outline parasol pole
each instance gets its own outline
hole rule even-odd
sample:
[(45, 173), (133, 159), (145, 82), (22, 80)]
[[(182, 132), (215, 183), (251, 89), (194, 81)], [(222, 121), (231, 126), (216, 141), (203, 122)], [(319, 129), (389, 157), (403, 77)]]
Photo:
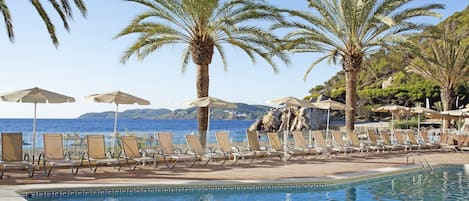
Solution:
[(327, 120), (326, 131), (326, 145), (328, 145), (329, 133), (330, 116), (330, 108), (328, 108)]
[(31, 153), (30, 153), (33, 158), (33, 163), (34, 161), (35, 151), (36, 135), (36, 119), (37, 109), (36, 111), (37, 107), (37, 102), (34, 102), (34, 111), (33, 128), (33, 139), (32, 146), (33, 144), (32, 148)]
[(291, 114), (291, 107), (288, 107), (288, 111), (287, 115), (288, 113), (287, 122), (287, 126), (285, 130), (284, 131), (284, 151), (286, 155), (287, 152), (287, 143), (288, 137), (289, 125)]
[(391, 111), (392, 117), (391, 125), (392, 129), (391, 127), (392, 135), (393, 137), (394, 135), (394, 113), (392, 112)]
[(420, 136), (420, 113), (418, 113), (418, 136)]
[(210, 118), (211, 108), (209, 104), (208, 107), (208, 120), (207, 124), (206, 137), (206, 142), (205, 147), (207, 151), (209, 150), (208, 146), (209, 142), (209, 138), (210, 124)]
[(118, 111), (118, 105), (120, 104), (116, 103), (115, 119), (114, 124), (114, 133), (112, 138), (112, 142), (110, 143), (112, 143), (111, 150), (112, 154), (114, 154), (115, 146), (116, 139), (117, 135), (117, 127)]

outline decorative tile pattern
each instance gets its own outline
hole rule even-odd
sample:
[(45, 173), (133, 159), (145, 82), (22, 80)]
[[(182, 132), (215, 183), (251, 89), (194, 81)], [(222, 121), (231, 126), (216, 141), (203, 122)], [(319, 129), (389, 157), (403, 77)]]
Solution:
[[(355, 177), (327, 181), (309, 182), (296, 182), (294, 181), (286, 183), (264, 183), (226, 184), (217, 184), (175, 185), (161, 185), (139, 186), (95, 187), (88, 187), (77, 189), (32, 190), (28, 191), (26, 190), (18, 193), (24, 198), (30, 200), (57, 197), (92, 197), (115, 196), (131, 195), (135, 193), (183, 193), (206, 192), (226, 192), (249, 191), (267, 191), (290, 190), (310, 190), (315, 191), (339, 189), (354, 184), (358, 185), (364, 183), (371, 182), (383, 179), (393, 179), (391, 178), (421, 173), (423, 169), (417, 168), (411, 168), (398, 171), (364, 175)], [(459, 166), (437, 166), (436, 168), (448, 168), (457, 167)]]

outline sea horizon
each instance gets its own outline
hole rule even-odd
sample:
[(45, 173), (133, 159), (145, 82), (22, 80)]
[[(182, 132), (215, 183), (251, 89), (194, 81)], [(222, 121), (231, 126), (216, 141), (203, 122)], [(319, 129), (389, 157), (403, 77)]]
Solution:
[[(69, 119), (65, 118), (57, 119), (42, 119), (37, 119), (36, 126), (36, 147), (42, 147), (42, 135), (45, 133), (62, 133), (66, 135), (73, 135), (77, 134), (83, 137), (89, 134), (103, 134), (108, 138), (113, 134), (114, 126), (114, 119)], [(197, 120), (159, 120), (137, 119), (118, 119), (117, 130), (120, 135), (134, 134), (138, 136), (149, 136), (159, 132), (169, 132), (173, 133), (175, 143), (185, 144), (184, 135), (197, 133)], [(210, 120), (210, 130), (209, 143), (216, 143), (214, 133), (218, 131), (229, 131), (232, 142), (243, 142), (245, 139), (245, 132), (255, 120)], [(7, 118), (0, 118), (0, 131), (5, 132), (19, 132), (23, 133), (23, 139), (26, 144), (31, 144), (32, 140), (33, 118)]]

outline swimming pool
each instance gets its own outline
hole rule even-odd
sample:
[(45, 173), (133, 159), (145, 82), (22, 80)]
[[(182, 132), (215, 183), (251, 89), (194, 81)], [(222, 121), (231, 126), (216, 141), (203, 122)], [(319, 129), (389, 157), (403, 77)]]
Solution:
[(469, 166), (442, 166), (435, 169), (429, 173), (418, 171), (405, 172), (397, 175), (383, 176), (371, 179), (333, 183), (328, 184), (320, 183), (276, 184), (267, 184), (254, 186), (238, 185), (230, 185), (210, 186), (198, 188), (183, 187), (177, 188), (143, 188), (117, 189), (111, 190), (102, 189), (90, 192), (84, 191), (72, 191), (59, 193), (49, 192), (42, 192), (42, 194), (34, 194), (34, 198), (26, 196), (26, 199), (33, 201), (53, 200), (74, 201), (118, 201), (177, 200), (231, 201), (240, 200), (267, 200), (271, 201), (282, 200), (341, 200), (352, 201), (385, 200), (413, 200), (469, 200)]

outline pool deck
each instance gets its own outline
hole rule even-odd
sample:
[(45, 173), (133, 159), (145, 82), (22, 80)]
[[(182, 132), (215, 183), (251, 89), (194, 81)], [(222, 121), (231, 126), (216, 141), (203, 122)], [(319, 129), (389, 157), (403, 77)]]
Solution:
[[(307, 160), (295, 159), (287, 162), (276, 160), (264, 162), (255, 160), (251, 165), (243, 161), (235, 165), (226, 164), (222, 166), (211, 164), (206, 167), (197, 167), (192, 168), (177, 166), (173, 169), (168, 169), (163, 163), (156, 169), (151, 166), (140, 167), (135, 171), (129, 171), (124, 167), (119, 172), (111, 167), (100, 167), (94, 177), (88, 168), (83, 167), (77, 176), (72, 176), (70, 169), (55, 169), (50, 177), (44, 176), (41, 171), (37, 172), (33, 178), (28, 178), (25, 172), (7, 172), (0, 182), (0, 200), (5, 201), (25, 200), (15, 192), (25, 190), (34, 190), (56, 188), (80, 188), (96, 186), (128, 186), (141, 185), (216, 184), (220, 183), (227, 184), (293, 182), (319, 182), (350, 178), (359, 176), (397, 171), (417, 167), (406, 164), (407, 153), (381, 153), (368, 156), (357, 155), (345, 157), (341, 155), (337, 158), (319, 158)], [(432, 164), (469, 164), (469, 153), (424, 152), (420, 155)]]

